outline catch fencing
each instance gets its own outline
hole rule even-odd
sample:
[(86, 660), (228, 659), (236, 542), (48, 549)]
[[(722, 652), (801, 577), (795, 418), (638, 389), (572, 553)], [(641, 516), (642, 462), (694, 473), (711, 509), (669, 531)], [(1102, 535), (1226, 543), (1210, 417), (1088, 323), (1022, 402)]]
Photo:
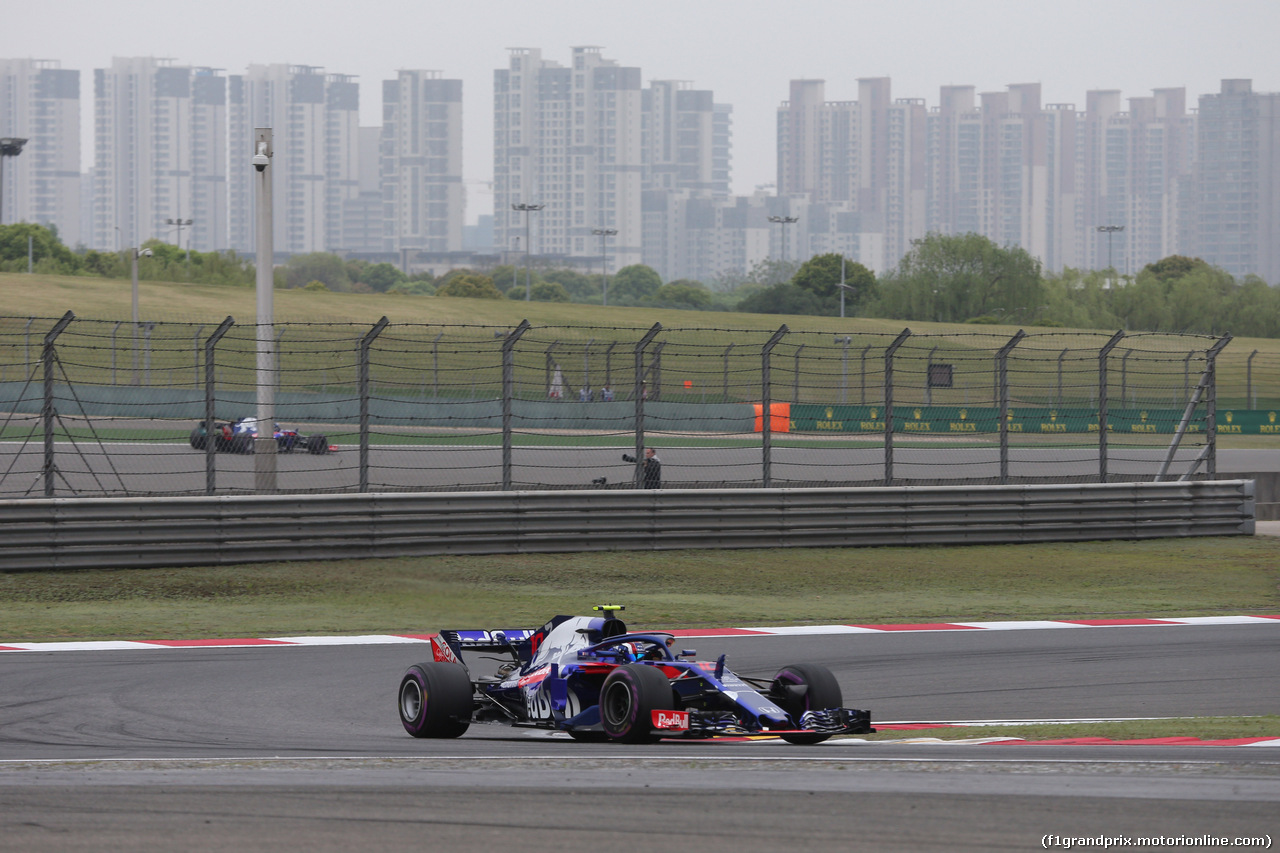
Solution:
[[(69, 313), (61, 318), (0, 318), (0, 498), (633, 488), (643, 483), (643, 447), (657, 448), (664, 487), (705, 489), (1110, 482), (1214, 477), (1218, 432), (1278, 432), (1275, 358), (1229, 351), (1229, 337), (1140, 333), (1020, 332), (1011, 336), (978, 325), (927, 335), (904, 330), (834, 332), (705, 328), (451, 325), (278, 323), (266, 335), (271, 359), (258, 363), (258, 327), (244, 324), (139, 323), (81, 320)], [(330, 453), (229, 453), (192, 435), (257, 412), (260, 386), (272, 390), (274, 421), (337, 449)]]

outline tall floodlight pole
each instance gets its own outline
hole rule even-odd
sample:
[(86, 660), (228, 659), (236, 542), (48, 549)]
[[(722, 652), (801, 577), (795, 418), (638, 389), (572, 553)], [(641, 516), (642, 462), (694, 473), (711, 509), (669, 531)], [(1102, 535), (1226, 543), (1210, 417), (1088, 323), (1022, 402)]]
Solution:
[(251, 163), (256, 173), (256, 232), (255, 255), (256, 272), (257, 406), (256, 414), (258, 435), (255, 441), (255, 488), (260, 495), (277, 492), (277, 444), (274, 437), (276, 368), (273, 291), (274, 273), (272, 182), (273, 135), (272, 128), (256, 128), (254, 139), (255, 151)]
[(545, 204), (519, 203), (512, 203), (512, 210), (525, 213), (526, 235), (526, 301), (531, 301), (531, 288), (530, 255), (531, 248), (530, 235), (530, 223), (531, 213), (540, 211), (545, 208)]
[(787, 226), (798, 222), (799, 217), (789, 216), (769, 216), (767, 220), (781, 225), (782, 249), (782, 261), (785, 263), (787, 259)]
[[(189, 218), (188, 219), (176, 218), (178, 219), (168, 218), (165, 223), (171, 226), (176, 226), (177, 232), (177, 245), (180, 250), (182, 247), (182, 228), (193, 224), (194, 220)], [(188, 243), (186, 254), (186, 261), (189, 266), (190, 259), (190, 248)]]
[(3, 203), (4, 199), (3, 186), (4, 160), (10, 157), (15, 157), (21, 154), (27, 139), (9, 137), (0, 139), (0, 224), (4, 223), (3, 212)]
[(1108, 250), (1108, 269), (1114, 269), (1112, 261), (1112, 237), (1115, 233), (1124, 231), (1126, 226), (1120, 225), (1104, 225), (1095, 227), (1098, 232), (1107, 234)]
[(607, 238), (618, 233), (616, 229), (600, 228), (595, 228), (591, 233), (601, 238), (602, 256), (602, 306), (607, 307)]
[(153, 252), (150, 248), (142, 249), (135, 247), (130, 250), (131, 258), (131, 315), (133, 330), (133, 385), (139, 385), (139, 368), (138, 363), (140, 318), (139, 295), (139, 258), (152, 256)]

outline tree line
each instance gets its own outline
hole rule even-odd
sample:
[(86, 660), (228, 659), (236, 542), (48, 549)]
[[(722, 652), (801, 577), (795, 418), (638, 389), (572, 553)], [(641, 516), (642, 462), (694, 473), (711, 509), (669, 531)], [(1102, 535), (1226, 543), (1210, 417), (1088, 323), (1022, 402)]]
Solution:
[[(1045, 274), (1038, 260), (1019, 247), (1001, 247), (979, 234), (932, 235), (915, 240), (896, 268), (878, 276), (860, 263), (834, 253), (819, 255), (800, 263), (766, 259), (745, 272), (722, 275), (708, 283), (684, 278), (666, 283), (654, 269), (641, 264), (627, 266), (608, 276), (569, 270), (501, 265), (485, 270), (457, 269), (438, 277), (426, 272), (408, 275), (392, 264), (345, 259), (330, 253), (295, 255), (274, 271), (276, 288), (558, 302), (619, 306), (819, 316), (858, 316), (915, 321), (1207, 333), (1280, 338), (1280, 291), (1254, 275), (1240, 280), (1200, 259), (1174, 255), (1148, 265), (1135, 275), (1118, 276), (1114, 270), (1067, 270)], [(61, 243), (54, 229), (22, 223), (0, 227), (0, 271), (54, 274), (130, 278), (131, 252), (72, 251)], [(253, 263), (232, 252), (192, 252), (156, 240), (147, 243), (152, 255), (138, 259), (139, 279), (253, 287), (257, 276)]]

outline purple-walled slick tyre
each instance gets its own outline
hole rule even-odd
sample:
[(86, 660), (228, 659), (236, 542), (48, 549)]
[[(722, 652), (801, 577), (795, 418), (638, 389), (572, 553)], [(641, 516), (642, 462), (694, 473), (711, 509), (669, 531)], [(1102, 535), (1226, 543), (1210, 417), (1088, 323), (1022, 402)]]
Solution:
[[(826, 667), (815, 664), (796, 664), (785, 666), (775, 675), (768, 695), (787, 712), (798, 726), (802, 714), (811, 710), (822, 710), (842, 707), (843, 701), (841, 688), (832, 672)], [(781, 739), (794, 744), (815, 744), (829, 739), (830, 734), (814, 733), (798, 734), (780, 734)]]
[(625, 743), (649, 743), (657, 741), (660, 737), (653, 734), (651, 713), (655, 710), (673, 710), (674, 704), (670, 682), (662, 672), (654, 667), (641, 664), (630, 664), (616, 668), (606, 679), (600, 693), (600, 713), (603, 730), (613, 741)]
[(473, 704), (473, 691), (468, 672), (461, 665), (445, 662), (427, 662), (411, 666), (402, 679), (398, 694), (398, 709), (403, 726), (410, 735), (420, 738), (456, 738), (465, 733), (471, 721)]

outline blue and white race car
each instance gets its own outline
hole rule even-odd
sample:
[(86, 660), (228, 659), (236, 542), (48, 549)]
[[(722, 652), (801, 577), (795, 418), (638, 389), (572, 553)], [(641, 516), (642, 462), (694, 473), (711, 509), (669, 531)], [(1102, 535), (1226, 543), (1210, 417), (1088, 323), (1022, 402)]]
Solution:
[[(400, 684), (397, 705), (405, 731), (418, 738), (453, 738), (464, 734), (472, 723), (492, 723), (566, 731), (574, 740), (646, 743), (665, 738), (703, 738), (769, 734), (797, 744), (814, 744), (835, 735), (873, 732), (868, 711), (843, 707), (842, 690), (831, 671), (817, 664), (785, 665), (769, 680), (740, 677), (727, 668), (723, 654), (717, 661), (697, 661), (692, 650), (673, 651), (674, 636), (660, 632), (630, 632), (616, 613), (622, 606), (607, 605), (594, 608), (603, 617), (556, 616), (540, 628), (493, 630), (445, 630), (431, 637), (434, 660), (409, 667)], [(502, 657), (482, 657), (481, 653), (494, 653)]]
[[(221, 452), (251, 454), (255, 452), (255, 440), (259, 434), (257, 418), (243, 417), (230, 422), (214, 422), (214, 450)], [(279, 452), (288, 454), (296, 449), (305, 449), (309, 454), (320, 455), (337, 451), (337, 446), (329, 444), (326, 436), (321, 434), (305, 435), (294, 429), (283, 428), (279, 423), (275, 423), (273, 433)], [(207, 443), (206, 425), (202, 421), (194, 427), (189, 436), (189, 443), (194, 450), (205, 450)]]

